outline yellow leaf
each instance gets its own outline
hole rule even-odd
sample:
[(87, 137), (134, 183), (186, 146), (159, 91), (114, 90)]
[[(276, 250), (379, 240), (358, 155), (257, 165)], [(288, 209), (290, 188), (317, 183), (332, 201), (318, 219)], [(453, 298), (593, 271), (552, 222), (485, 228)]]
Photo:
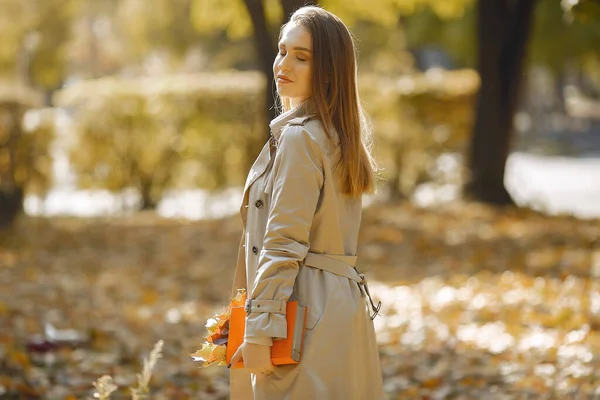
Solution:
[(233, 298), (228, 308), (229, 312), (233, 307), (244, 307), (247, 298), (246, 291), (245, 289), (238, 289), (238, 293), (237, 293), (236, 297)]
[(206, 362), (210, 357), (211, 354), (216, 346), (212, 344), (206, 343), (204, 344), (203, 344), (201, 348), (194, 353), (189, 355), (195, 360), (193, 361), (202, 361)]
[(205, 326), (208, 331), (210, 334), (214, 334), (218, 328), (218, 321), (215, 316), (215, 318), (211, 318), (207, 320), (207, 322)]
[(218, 363), (222, 362), (225, 360), (226, 356), (226, 346), (224, 345), (220, 345), (215, 347), (214, 346), (213, 350), (210, 355), (208, 362), (213, 363), (217, 362)]

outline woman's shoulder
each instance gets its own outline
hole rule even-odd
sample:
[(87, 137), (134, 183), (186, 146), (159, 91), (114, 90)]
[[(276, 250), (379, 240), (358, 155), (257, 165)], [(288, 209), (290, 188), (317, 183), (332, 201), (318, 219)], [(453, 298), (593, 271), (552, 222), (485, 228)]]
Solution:
[(324, 151), (329, 154), (333, 152), (339, 144), (339, 140), (337, 132), (333, 129), (330, 130), (331, 138), (328, 136), (321, 119), (314, 115), (309, 115), (305, 116), (299, 117), (290, 120), (288, 124), (290, 131), (292, 130), (298, 133), (303, 132), (313, 141), (319, 144)]

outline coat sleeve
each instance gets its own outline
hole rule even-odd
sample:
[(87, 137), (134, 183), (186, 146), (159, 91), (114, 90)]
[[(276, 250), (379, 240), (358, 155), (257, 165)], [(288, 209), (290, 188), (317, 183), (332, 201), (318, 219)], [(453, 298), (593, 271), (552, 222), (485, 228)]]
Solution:
[(252, 307), (246, 319), (246, 339), (250, 342), (266, 344), (272, 344), (271, 338), (287, 338), (287, 325), (285, 315), (285, 305), (292, 293), (300, 262), (305, 258), (309, 250), (309, 235), (324, 179), (323, 168), (323, 152), (319, 145), (303, 126), (289, 126), (282, 132), (272, 171), (273, 186), (263, 246), (259, 256), (257, 274), (251, 291)]

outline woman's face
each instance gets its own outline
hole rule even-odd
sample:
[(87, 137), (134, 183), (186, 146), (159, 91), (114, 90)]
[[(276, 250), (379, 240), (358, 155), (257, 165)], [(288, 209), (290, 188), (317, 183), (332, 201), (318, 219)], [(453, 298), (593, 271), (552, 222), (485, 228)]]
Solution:
[(278, 44), (278, 54), (275, 59), (273, 66), (273, 70), (279, 95), (282, 99), (289, 99), (292, 107), (300, 103), (308, 98), (312, 95), (312, 39), (310, 33), (305, 29), (293, 23), (289, 23), (283, 30), (280, 42)]

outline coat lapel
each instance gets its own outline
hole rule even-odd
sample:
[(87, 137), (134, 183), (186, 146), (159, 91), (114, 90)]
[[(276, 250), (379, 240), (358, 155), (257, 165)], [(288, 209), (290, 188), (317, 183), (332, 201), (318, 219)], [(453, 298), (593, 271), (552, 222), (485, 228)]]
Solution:
[(314, 113), (314, 105), (310, 99), (295, 108), (278, 116), (270, 122), (269, 126), (271, 136), (262, 149), (259, 155), (251, 168), (245, 183), (242, 198), (242, 202), (240, 208), (240, 212), (243, 225), (246, 225), (247, 206), (249, 201), (248, 196), (249, 189), (252, 184), (265, 173), (270, 161), (271, 155), (270, 146), (272, 140), (278, 141), (281, 135), (283, 129), (287, 122), (296, 117), (305, 115), (309, 112)]
[[(256, 160), (251, 168), (247, 178), (245, 184), (242, 197), (242, 203), (240, 209), (242, 216), (245, 216), (245, 207), (248, 203), (248, 191), (250, 187), (265, 171), (269, 163), (270, 159), (270, 141), (267, 141)], [(245, 225), (245, 218), (243, 218), (244, 222)]]
[(252, 167), (246, 181), (244, 188), (244, 195), (246, 194), (249, 188), (265, 171), (269, 163), (270, 159), (269, 142), (267, 142), (263, 147), (258, 157)]

